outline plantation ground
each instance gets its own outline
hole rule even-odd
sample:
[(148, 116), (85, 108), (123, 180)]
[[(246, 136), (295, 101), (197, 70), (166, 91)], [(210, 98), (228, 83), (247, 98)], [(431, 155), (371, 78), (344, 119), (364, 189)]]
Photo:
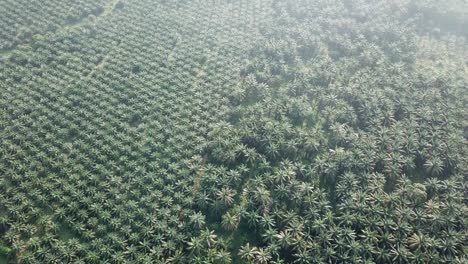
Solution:
[(0, 2), (0, 263), (282, 263), (349, 263), (466, 262), (467, 225), (467, 82), (467, 5), (455, 0), (440, 4), (433, 1), (315, 1), (235, 0), (203, 1), (151, 0), (45, 1), (8, 0)]

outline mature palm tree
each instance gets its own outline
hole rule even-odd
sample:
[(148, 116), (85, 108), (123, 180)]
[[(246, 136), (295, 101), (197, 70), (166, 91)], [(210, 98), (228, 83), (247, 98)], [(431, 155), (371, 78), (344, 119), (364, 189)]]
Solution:
[(222, 249), (216, 251), (215, 256), (214, 258), (216, 263), (227, 264), (232, 262), (231, 254), (227, 251)]
[(397, 245), (396, 247), (392, 247), (391, 251), (390, 249), (390, 254), (392, 257), (392, 261), (394, 261), (396, 263), (406, 263), (413, 257), (411, 252), (408, 251), (407, 248), (402, 245)]
[(208, 228), (206, 229), (201, 231), (200, 236), (203, 239), (210, 249), (212, 247), (217, 243), (217, 236), (214, 232), (213, 230), (209, 230)]
[(222, 217), (222, 225), (226, 230), (233, 231), (237, 229), (240, 221), (240, 217), (237, 213), (233, 212), (226, 212)]
[(423, 234), (418, 232), (419, 233), (413, 233), (408, 239), (408, 245), (410, 249), (414, 251), (419, 250), (424, 248), (424, 242), (423, 244), (424, 239), (424, 235)]
[(201, 212), (197, 212), (189, 216), (190, 223), (196, 227), (196, 228), (201, 229), (205, 224), (205, 217)]
[(432, 175), (436, 176), (441, 174), (444, 168), (444, 164), (442, 160), (439, 157), (435, 156), (425, 161), (424, 165), (423, 165), (427, 172), (431, 174)]
[(306, 249), (300, 249), (295, 253), (292, 255), (296, 258), (295, 259), (293, 263), (313, 263), (313, 256), (312, 252), (311, 252)]
[(269, 262), (272, 258), (271, 253), (266, 250), (262, 248), (258, 248), (255, 253), (255, 263), (261, 264), (265, 264), (269, 263)]
[(191, 237), (189, 242), (187, 242), (189, 250), (194, 254), (197, 255), (205, 248), (203, 239), (202, 238), (198, 236), (199, 237)]
[(256, 201), (265, 207), (269, 205), (272, 201), (271, 194), (269, 190), (268, 190), (264, 187), (261, 186), (256, 188), (253, 194)]
[(216, 196), (218, 201), (222, 202), (222, 204), (227, 206), (231, 205), (234, 201), (235, 191), (228, 187), (224, 187), (222, 188), (216, 192)]
[(275, 228), (276, 224), (276, 222), (274, 218), (270, 215), (268, 214), (264, 214), (266, 215), (260, 216), (259, 223), (262, 228), (266, 230), (270, 229)]
[(305, 231), (305, 227), (302, 219), (296, 218), (294, 219), (288, 223), (287, 228), (286, 230), (290, 231), (292, 236), (297, 242), (301, 241), (306, 234)]
[(279, 231), (279, 233), (275, 236), (278, 241), (283, 248), (287, 248), (293, 245), (294, 239), (290, 231), (288, 230), (282, 230), (284, 231)]
[(248, 243), (245, 245), (240, 247), (239, 252), (241, 259), (249, 263), (251, 263), (255, 260), (257, 249), (256, 247), (251, 247), (249, 243)]
[(456, 230), (449, 229), (449, 231), (444, 232), (443, 235), (446, 238), (442, 238), (440, 242), (440, 248), (445, 255), (452, 256), (457, 256), (459, 252), (462, 239), (461, 240), (462, 235), (458, 232), (454, 231)]

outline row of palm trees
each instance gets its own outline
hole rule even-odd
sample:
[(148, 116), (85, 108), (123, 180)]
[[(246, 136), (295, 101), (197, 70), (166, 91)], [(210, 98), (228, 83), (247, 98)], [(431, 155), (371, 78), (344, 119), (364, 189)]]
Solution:
[[(35, 39), (32, 47), (20, 47), (0, 62), (0, 84), (4, 92), (0, 97), (2, 103), (0, 160), (2, 198), (0, 202), (1, 220), (0, 225), (1, 245), (6, 247), (5, 254), (13, 261), (23, 263), (98, 263), (102, 262), (121, 263), (180, 263), (189, 260), (230, 263), (231, 255), (224, 238), (219, 238), (208, 225), (205, 216), (195, 209), (196, 197), (192, 189), (194, 182), (186, 165), (192, 156), (201, 153), (210, 124), (224, 116), (229, 101), (224, 97), (237, 82), (238, 65), (254, 29), (246, 26), (244, 11), (253, 4), (244, 0), (241, 6), (234, 5), (229, 20), (211, 14), (224, 12), (231, 6), (226, 3), (200, 8), (200, 3), (186, 3), (182, 8), (175, 2), (143, 1), (125, 4), (125, 11), (101, 19), (96, 23), (88, 23)], [(196, 238), (207, 244), (198, 249), (189, 247), (189, 241)], [(262, 14), (248, 9), (249, 17)], [(207, 31), (208, 25), (219, 25), (217, 29)]]
[(38, 7), (26, 2), (9, 1), (4, 3), (1, 7), (5, 8), (4, 16), (2, 16), (0, 27), (2, 28), (1, 35), (0, 50), (6, 50), (13, 49), (20, 45), (28, 44), (33, 40), (35, 35), (46, 35), (47, 33), (54, 32), (59, 29), (86, 18), (90, 15), (95, 15), (102, 11), (106, 2), (102, 0), (98, 1), (87, 1), (85, 0), (76, 2), (72, 1), (50, 1)]

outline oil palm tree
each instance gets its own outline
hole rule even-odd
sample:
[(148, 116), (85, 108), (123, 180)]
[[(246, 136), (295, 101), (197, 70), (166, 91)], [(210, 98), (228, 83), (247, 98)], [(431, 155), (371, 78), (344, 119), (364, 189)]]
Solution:
[(205, 217), (201, 212), (197, 212), (189, 216), (190, 222), (193, 225), (197, 228), (200, 229), (205, 225)]
[(270, 253), (266, 250), (262, 248), (258, 248), (255, 253), (255, 258), (254, 262), (260, 264), (265, 264), (269, 263), (270, 260), (271, 262), (272, 257)]
[(223, 227), (227, 230), (231, 231), (235, 231), (238, 228), (240, 220), (240, 216), (236, 213), (227, 211), (222, 217), (222, 221), (221, 223)]
[(247, 244), (240, 247), (239, 252), (239, 256), (240, 256), (242, 260), (246, 261), (248, 263), (253, 263), (254, 259), (255, 260), (257, 249), (256, 247), (251, 247), (249, 243), (247, 243)]
[(217, 200), (221, 202), (223, 205), (227, 206), (231, 205), (234, 201), (235, 191), (228, 187), (224, 187), (219, 190), (216, 193)]

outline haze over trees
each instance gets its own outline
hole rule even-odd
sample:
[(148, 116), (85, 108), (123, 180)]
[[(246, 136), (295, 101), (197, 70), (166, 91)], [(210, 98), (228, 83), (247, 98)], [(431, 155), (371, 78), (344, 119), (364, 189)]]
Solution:
[(460, 0), (72, 0), (4, 0), (0, 2), (0, 263), (467, 263), (468, 237), (468, 108), (468, 2)]

